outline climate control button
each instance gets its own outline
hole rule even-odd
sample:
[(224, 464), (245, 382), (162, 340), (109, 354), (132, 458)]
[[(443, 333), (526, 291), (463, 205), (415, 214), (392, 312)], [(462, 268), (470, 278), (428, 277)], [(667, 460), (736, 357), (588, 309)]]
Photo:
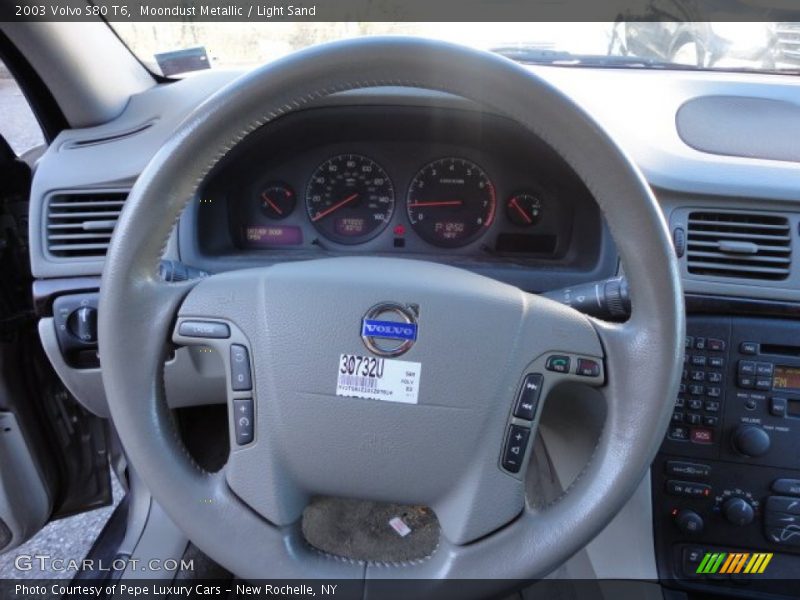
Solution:
[(772, 491), (778, 494), (790, 496), (800, 496), (800, 479), (794, 479), (783, 478), (775, 480), (772, 484)]
[(738, 526), (744, 526), (752, 523), (755, 517), (755, 512), (753, 506), (743, 498), (736, 497), (730, 498), (723, 503), (722, 508), (722, 512), (726, 520), (732, 524)]
[(683, 509), (678, 512), (675, 517), (676, 526), (685, 534), (694, 535), (702, 533), (704, 526), (704, 522), (701, 516), (694, 511), (687, 509)]

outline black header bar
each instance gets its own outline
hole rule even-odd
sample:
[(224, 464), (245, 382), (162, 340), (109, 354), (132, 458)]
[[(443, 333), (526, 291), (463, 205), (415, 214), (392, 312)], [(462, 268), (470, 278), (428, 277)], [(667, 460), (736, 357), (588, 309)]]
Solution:
[(800, 21), (800, 6), (796, 0), (673, 0), (666, 2), (659, 0), (287, 0), (260, 1), (250, 0), (0, 0), (0, 21), (10, 22), (45, 21), (92, 21), (101, 18), (108, 21), (153, 22), (165, 21), (188, 22), (436, 22), (606, 22), (619, 20), (672, 21)]

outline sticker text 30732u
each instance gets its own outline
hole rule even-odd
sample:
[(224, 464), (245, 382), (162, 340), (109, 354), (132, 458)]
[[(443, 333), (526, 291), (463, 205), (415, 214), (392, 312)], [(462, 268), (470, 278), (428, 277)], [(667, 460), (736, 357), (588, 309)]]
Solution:
[(414, 404), (418, 404), (418, 398), (421, 363), (391, 359), (377, 358), (373, 356), (341, 354), (338, 365), (336, 395), (386, 401)]

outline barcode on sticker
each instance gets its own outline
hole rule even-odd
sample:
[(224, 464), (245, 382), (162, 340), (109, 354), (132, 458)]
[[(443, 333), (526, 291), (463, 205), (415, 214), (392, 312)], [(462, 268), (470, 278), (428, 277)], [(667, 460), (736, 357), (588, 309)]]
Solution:
[(389, 520), (389, 525), (402, 537), (404, 537), (411, 533), (411, 530), (401, 518), (396, 516)]
[(418, 400), (421, 363), (381, 358), (365, 355), (341, 354), (339, 358), (336, 383), (336, 395), (341, 396), (413, 404), (417, 404)]
[(339, 374), (337, 384), (337, 388), (343, 391), (358, 392), (372, 392), (378, 388), (378, 380), (374, 378), (343, 374)]

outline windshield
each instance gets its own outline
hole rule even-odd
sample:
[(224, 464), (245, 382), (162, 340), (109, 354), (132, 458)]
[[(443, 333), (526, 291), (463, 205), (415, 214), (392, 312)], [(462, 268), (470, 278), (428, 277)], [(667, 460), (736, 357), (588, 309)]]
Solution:
[(787, 72), (800, 70), (800, 23), (735, 22), (707, 23), (638, 21), (609, 23), (484, 23), (344, 22), (208, 23), (175, 22), (163, 23), (114, 22), (110, 24), (139, 58), (155, 72), (168, 76), (179, 76), (189, 72), (211, 68), (248, 68), (273, 60), (296, 50), (321, 42), (368, 35), (414, 35), (450, 41), (503, 54), (513, 59), (532, 64), (629, 68), (682, 68)]

